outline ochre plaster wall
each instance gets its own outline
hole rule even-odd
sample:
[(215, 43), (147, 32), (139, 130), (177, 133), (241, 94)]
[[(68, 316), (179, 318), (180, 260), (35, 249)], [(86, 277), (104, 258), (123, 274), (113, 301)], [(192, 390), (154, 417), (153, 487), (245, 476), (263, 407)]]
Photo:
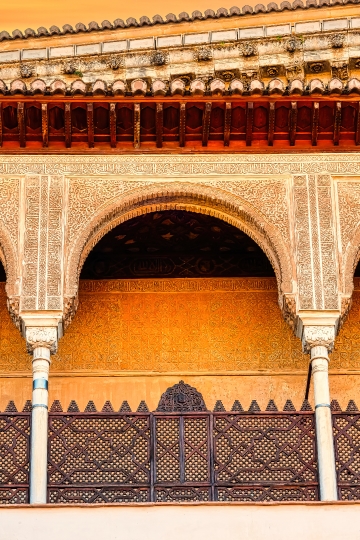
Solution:
[[(65, 408), (73, 398), (82, 410), (91, 398), (100, 411), (106, 400), (110, 400), (116, 410), (126, 398), (134, 411), (143, 398), (151, 410), (155, 409), (162, 393), (170, 386), (182, 379), (202, 392), (207, 406), (211, 409), (219, 398), (228, 410), (237, 398), (246, 409), (253, 398), (258, 400), (261, 409), (265, 408), (269, 399), (274, 399), (280, 409), (287, 399), (292, 399), (296, 407), (301, 407), (306, 383), (308, 359), (301, 351), (301, 345), (282, 318), (277, 302), (276, 282), (272, 279), (222, 279), (177, 280), (126, 280), (81, 282), (80, 303), (75, 319), (60, 342), (58, 354), (52, 358), (50, 385), (50, 400), (59, 399)], [(25, 342), (11, 321), (6, 308), (5, 292), (0, 297), (0, 411), (4, 409), (11, 398), (20, 409), (31, 396), (31, 360), (25, 349)], [(360, 292), (356, 290), (350, 315), (338, 337), (336, 347), (331, 359), (331, 394), (344, 408), (350, 398), (360, 401)]]
[(87, 281), (81, 283), (80, 302), (77, 314), (66, 335), (60, 342), (58, 355), (53, 358), (52, 372), (75, 371), (100, 372), (109, 371), (184, 373), (274, 370), (305, 369), (308, 359), (301, 353), (301, 344), (293, 335), (281, 315), (277, 302), (277, 291), (275, 279), (194, 279)]

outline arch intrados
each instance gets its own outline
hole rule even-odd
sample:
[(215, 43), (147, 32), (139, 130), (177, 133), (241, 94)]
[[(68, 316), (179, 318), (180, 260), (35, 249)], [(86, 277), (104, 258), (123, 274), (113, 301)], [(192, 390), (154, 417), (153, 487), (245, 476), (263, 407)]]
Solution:
[(130, 211), (118, 217), (111, 222), (111, 227), (106, 226), (105, 229), (100, 229), (90, 242), (88, 242), (80, 258), (79, 271), (79, 275), (87, 257), (91, 251), (105, 235), (117, 226), (127, 221), (145, 214), (156, 212), (161, 212), (169, 210), (178, 210), (197, 213), (205, 215), (209, 215), (215, 218), (225, 222), (235, 227), (245, 233), (255, 241), (268, 257), (276, 273), (279, 269), (276, 263), (276, 258), (273, 262), (260, 244), (260, 240), (254, 232), (244, 227), (242, 227), (240, 222), (231, 216), (201, 205), (182, 204), (176, 203), (167, 203), (144, 206), (139, 208), (137, 212)]
[(17, 259), (12, 242), (7, 231), (0, 227), (0, 260), (3, 266), (6, 276), (6, 290), (8, 297), (12, 296), (16, 296), (18, 294), (17, 285)]
[(291, 276), (289, 254), (276, 228), (264, 220), (263, 216), (244, 200), (231, 195), (231, 201), (226, 193), (217, 191), (216, 197), (206, 194), (206, 188), (201, 185), (202, 193), (188, 191), (190, 186), (186, 185), (186, 192), (181, 191), (169, 193), (167, 185), (165, 193), (158, 185), (158, 191), (147, 193), (130, 194), (120, 202), (115, 200), (105, 209), (100, 210), (91, 220), (78, 238), (69, 254), (68, 263), (68, 272), (66, 278), (66, 296), (71, 297), (76, 296), (80, 273), (87, 256), (93, 248), (108, 232), (121, 223), (147, 213), (170, 210), (178, 210), (195, 212), (212, 216), (233, 225), (253, 239), (267, 256), (274, 270), (276, 277), (280, 294), (284, 292), (291, 292)]
[(360, 260), (360, 224), (356, 229), (353, 238), (345, 251), (344, 257), (343, 272), (343, 292), (347, 295), (352, 295), (354, 287), (354, 276), (356, 268)]

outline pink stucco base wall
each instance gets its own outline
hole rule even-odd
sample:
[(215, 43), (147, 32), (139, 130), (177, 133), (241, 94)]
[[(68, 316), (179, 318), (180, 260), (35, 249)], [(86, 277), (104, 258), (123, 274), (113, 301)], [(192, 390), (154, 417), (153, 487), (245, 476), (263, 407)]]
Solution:
[(205, 503), (186, 505), (122, 505), (42, 506), (4, 507), (0, 508), (0, 540), (98, 540), (102, 539), (111, 540), (212, 540), (353, 540), (360, 539), (360, 503), (326, 503), (236, 504)]

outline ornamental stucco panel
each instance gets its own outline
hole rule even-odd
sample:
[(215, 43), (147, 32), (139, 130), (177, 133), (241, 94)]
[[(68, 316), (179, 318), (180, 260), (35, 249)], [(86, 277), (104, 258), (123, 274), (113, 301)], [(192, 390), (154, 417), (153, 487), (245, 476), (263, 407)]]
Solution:
[(292, 280), (295, 270), (292, 266), (290, 244), (287, 178), (251, 178), (232, 175), (229, 179), (222, 177), (217, 179), (205, 180), (202, 176), (183, 179), (155, 178), (151, 176), (143, 180), (126, 178), (76, 177), (69, 179), (69, 203), (67, 228), (66, 295), (73, 297), (76, 293), (78, 275), (83, 262), (90, 250), (106, 232), (119, 223), (141, 213), (174, 207), (215, 215), (237, 226), (252, 237), (260, 245), (271, 261), (278, 279), (279, 287), (282, 292), (292, 292)]
[(19, 256), (19, 235), (20, 201), (20, 177), (12, 177), (4, 176), (0, 178), (0, 259), (3, 264), (7, 274), (7, 292), (9, 297), (19, 294), (19, 268), (18, 264)]
[(356, 178), (340, 179), (336, 182), (336, 186), (338, 203), (338, 220), (340, 232), (339, 254), (341, 277), (342, 292), (347, 295), (351, 295), (353, 290), (353, 276), (356, 265), (359, 259), (360, 249), (360, 177)]
[[(287, 309), (295, 313), (297, 309), (338, 309), (338, 263), (351, 294), (352, 271), (356, 262), (360, 219), (359, 186), (356, 180), (360, 175), (360, 158), (355, 154), (253, 155), (128, 156), (57, 156), (41, 155), (3, 156), (0, 163), (1, 183), (0, 206), (5, 209), (0, 215), (1, 251), (8, 273), (7, 295), (14, 294), (16, 282), (21, 284), (22, 310), (62, 310), (64, 296), (76, 296), (79, 270), (86, 255), (103, 234), (117, 223), (139, 213), (152, 211), (158, 205), (187, 208), (212, 213), (239, 226), (261, 246), (273, 264), (281, 293), (293, 295), (287, 302)], [(22, 275), (18, 269), (16, 259), (22, 260)], [(337, 186), (337, 211), (333, 204)]]
[(21, 305), (20, 306), (21, 311), (34, 310), (62, 310), (62, 271), (63, 249), (63, 215), (65, 211), (64, 198), (64, 191), (65, 185), (63, 176), (33, 175), (24, 177), (24, 208), (23, 253), (22, 258), (23, 264)]
[(296, 260), (299, 294), (299, 308), (306, 310), (319, 310), (323, 309), (337, 310), (339, 306), (337, 278), (338, 280), (335, 230), (333, 221), (333, 200), (331, 188), (331, 175), (295, 175), (294, 181), (295, 219), (296, 249)]

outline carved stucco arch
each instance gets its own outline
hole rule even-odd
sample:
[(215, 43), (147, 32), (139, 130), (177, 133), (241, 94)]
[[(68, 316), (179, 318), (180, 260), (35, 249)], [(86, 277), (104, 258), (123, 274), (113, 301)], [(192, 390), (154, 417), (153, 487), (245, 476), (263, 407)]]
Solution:
[(182, 210), (196, 212), (213, 216), (222, 220), (240, 229), (255, 241), (267, 256), (274, 269), (278, 286), (280, 307), (283, 308), (284, 295), (293, 293), (293, 277), (291, 261), (289, 250), (276, 226), (268, 221), (262, 213), (252, 205), (242, 198), (218, 188), (212, 188), (207, 186), (182, 182), (175, 182), (170, 184), (162, 183), (150, 184), (140, 189), (134, 189), (119, 197), (114, 197), (94, 214), (88, 222), (79, 231), (73, 243), (69, 246), (65, 266), (64, 311), (70, 322), (76, 302), (80, 272), (88, 254), (106, 233), (123, 222), (146, 213), (169, 210)]
[(19, 289), (18, 266), (18, 258), (9, 234), (5, 227), (0, 225), (0, 260), (4, 268), (6, 276), (6, 284), (5, 289), (7, 296), (7, 305), (11, 318), (16, 326), (20, 329), (19, 310)]
[(7, 230), (0, 225), (0, 260), (5, 270), (6, 276), (6, 290), (8, 297), (16, 296), (19, 294), (18, 267), (18, 258), (9, 234)]
[(340, 323), (343, 324), (351, 308), (352, 296), (354, 288), (354, 274), (360, 259), (360, 225), (359, 223), (355, 230), (352, 238), (345, 250), (343, 262), (342, 275), (342, 287), (341, 310), (341, 319)]

